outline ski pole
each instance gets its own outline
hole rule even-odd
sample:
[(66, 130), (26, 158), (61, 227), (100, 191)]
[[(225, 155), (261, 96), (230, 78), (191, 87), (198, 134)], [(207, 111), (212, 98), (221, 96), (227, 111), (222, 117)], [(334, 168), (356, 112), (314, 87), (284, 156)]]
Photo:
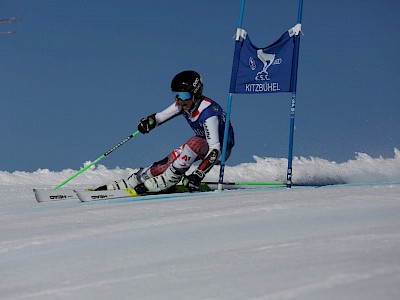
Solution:
[(70, 181), (85, 171), (89, 168), (103, 159), (115, 150), (124, 144), (128, 141), (135, 136), (140, 133), (138, 129), (137, 131), (132, 134), (123, 140), (98, 158), (93, 162), (87, 165), (83, 168), (81, 169), (73, 175), (63, 182), (54, 188), (53, 190), (56, 190)]
[[(222, 185), (233, 186), (275, 186), (279, 187), (282, 186), (286, 186), (286, 183), (276, 182), (223, 182)], [(218, 184), (218, 182), (203, 182), (206, 184)]]

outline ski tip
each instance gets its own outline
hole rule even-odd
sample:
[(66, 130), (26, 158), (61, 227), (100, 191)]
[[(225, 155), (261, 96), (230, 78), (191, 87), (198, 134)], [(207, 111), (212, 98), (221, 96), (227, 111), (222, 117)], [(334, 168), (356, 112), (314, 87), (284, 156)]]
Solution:
[(33, 189), (37, 202), (41, 203), (44, 202), (59, 201), (66, 200), (70, 200), (79, 201), (79, 199), (75, 192), (71, 190), (60, 190), (54, 191), (56, 190), (40, 189)]

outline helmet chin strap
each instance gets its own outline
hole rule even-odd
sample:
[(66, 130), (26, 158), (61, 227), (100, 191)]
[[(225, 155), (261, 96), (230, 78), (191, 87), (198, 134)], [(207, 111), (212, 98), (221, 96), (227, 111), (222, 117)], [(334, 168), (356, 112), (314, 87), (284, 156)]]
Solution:
[(193, 96), (193, 103), (191, 107), (188, 111), (191, 115), (197, 108), (198, 108), (201, 102), (204, 97), (202, 96), (201, 96), (196, 99), (195, 100), (195, 96)]

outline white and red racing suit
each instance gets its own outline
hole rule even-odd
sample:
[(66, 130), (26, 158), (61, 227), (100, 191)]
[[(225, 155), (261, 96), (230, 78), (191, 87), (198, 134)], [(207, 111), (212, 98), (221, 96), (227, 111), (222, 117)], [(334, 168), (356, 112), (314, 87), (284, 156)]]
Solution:
[[(219, 163), (220, 159), (223, 140), (226, 117), (225, 113), (219, 104), (207, 97), (203, 97), (195, 109), (190, 112), (183, 110), (178, 101), (172, 104), (164, 110), (155, 114), (156, 127), (179, 115), (183, 115), (196, 135), (192, 137), (180, 147), (172, 151), (167, 157), (160, 161), (155, 163), (146, 169), (151, 172), (146, 172), (149, 177), (156, 176), (164, 172), (168, 165), (172, 163), (174, 168), (184, 173), (197, 160), (203, 160), (197, 168), (206, 174), (214, 165)], [(231, 150), (234, 145), (234, 132), (231, 124), (229, 124), (226, 158), (229, 157)]]

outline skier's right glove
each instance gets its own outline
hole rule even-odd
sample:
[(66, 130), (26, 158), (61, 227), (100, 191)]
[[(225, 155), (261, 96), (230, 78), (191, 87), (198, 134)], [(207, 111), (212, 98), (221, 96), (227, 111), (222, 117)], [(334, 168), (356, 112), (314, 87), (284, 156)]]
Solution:
[(153, 114), (149, 116), (141, 119), (137, 127), (140, 133), (141, 132), (143, 134), (149, 133), (150, 131), (156, 127), (156, 125), (155, 114)]
[(200, 190), (200, 186), (201, 182), (204, 178), (205, 177), (205, 173), (202, 171), (198, 169), (191, 174), (185, 177), (183, 181), (184, 186), (192, 193), (193, 192), (199, 192)]

